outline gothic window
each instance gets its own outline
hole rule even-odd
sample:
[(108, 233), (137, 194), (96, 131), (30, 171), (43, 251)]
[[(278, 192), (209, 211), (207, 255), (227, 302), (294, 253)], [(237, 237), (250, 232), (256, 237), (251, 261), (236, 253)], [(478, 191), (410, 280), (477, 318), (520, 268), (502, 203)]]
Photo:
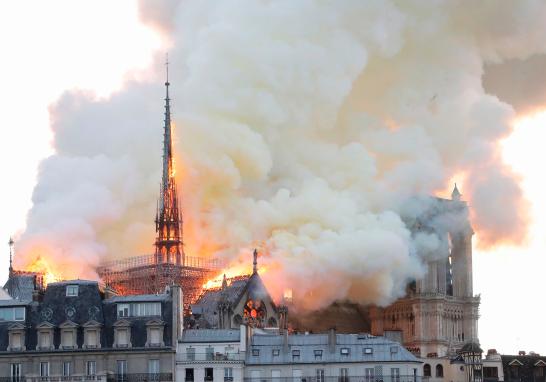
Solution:
[(439, 365), (436, 365), (436, 377), (441, 378), (443, 378), (444, 374), (443, 376), (443, 366), (441, 364), (437, 364)]
[(272, 318), (269, 318), (268, 322), (268, 326), (271, 327), (277, 327), (277, 322), (275, 318), (274, 317), (270, 317)]
[(423, 375), (426, 377), (431, 377), (431, 368), (430, 364), (425, 364), (423, 370)]
[(250, 298), (246, 303), (244, 309), (244, 321), (250, 325), (248, 326), (257, 327), (264, 327), (264, 321), (267, 315), (265, 304), (260, 300), (255, 301)]

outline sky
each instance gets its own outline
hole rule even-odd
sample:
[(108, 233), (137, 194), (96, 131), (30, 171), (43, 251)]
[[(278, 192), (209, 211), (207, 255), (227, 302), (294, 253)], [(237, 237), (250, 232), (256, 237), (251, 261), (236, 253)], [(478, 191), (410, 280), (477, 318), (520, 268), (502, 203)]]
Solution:
[[(140, 22), (135, 1), (102, 1), (76, 2), (69, 0), (55, 2), (54, 7), (44, 2), (1, 2), (0, 7), (0, 42), (5, 56), (0, 65), (0, 168), (3, 179), (0, 203), (0, 241), (4, 239), (5, 245), (0, 248), (0, 280), (5, 280), (8, 266), (8, 238), (24, 230), (27, 211), (31, 208), (31, 198), (41, 160), (53, 153), (48, 108), (68, 89), (84, 89), (104, 98), (119, 89), (127, 78), (138, 77), (149, 68), (156, 53), (165, 51), (168, 44), (155, 32)], [(522, 246), (499, 246), (486, 250), (474, 249), (474, 291), (481, 295), (480, 341), (484, 349), (494, 348), (503, 353), (515, 353), (520, 350), (533, 351), (546, 354), (546, 334), (540, 329), (546, 309), (540, 298), (543, 290), (546, 246), (546, 186), (542, 164), (546, 162), (546, 152), (543, 148), (546, 124), (546, 101), (543, 112), (540, 102), (534, 109), (518, 109), (512, 134), (504, 140), (502, 147), (504, 161), (518, 173), (526, 196), (531, 203), (532, 223), (527, 240)], [(462, 184), (463, 200), (465, 190)]]

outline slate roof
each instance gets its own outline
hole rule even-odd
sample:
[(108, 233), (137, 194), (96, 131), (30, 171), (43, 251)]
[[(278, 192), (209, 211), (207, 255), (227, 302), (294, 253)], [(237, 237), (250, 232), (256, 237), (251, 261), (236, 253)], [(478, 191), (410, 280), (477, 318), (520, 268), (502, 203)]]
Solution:
[[(102, 348), (111, 348), (114, 340), (114, 324), (118, 321), (117, 312), (117, 302), (123, 302), (148, 301), (161, 303), (161, 317), (129, 317), (123, 318), (130, 323), (132, 350), (145, 347), (147, 336), (146, 323), (152, 319), (160, 319), (165, 323), (163, 339), (166, 347), (173, 346), (172, 329), (172, 300), (169, 294), (155, 295), (131, 296), (124, 298), (117, 297), (105, 300), (97, 282), (84, 280), (70, 280), (61, 282), (49, 283), (40, 301), (34, 301), (0, 300), (0, 306), (26, 306), (25, 313), (25, 321), (19, 321), (27, 328), (25, 338), (25, 345), (28, 350), (35, 351), (37, 342), (37, 327), (46, 323), (53, 326), (54, 330), (53, 342), (57, 349), (60, 343), (60, 326), (67, 322), (73, 322), (77, 327), (77, 334), (76, 339), (78, 346), (82, 347), (84, 340), (83, 326), (87, 323), (96, 322), (101, 325), (101, 335), (100, 342)], [(6, 351), (8, 343), (8, 328), (15, 322), (11, 321), (0, 321), (0, 352)], [(78, 296), (66, 296), (66, 285), (78, 285)]]
[(182, 338), (180, 342), (189, 343), (204, 342), (202, 343), (215, 342), (238, 342), (240, 339), (240, 330), (236, 329), (188, 329), (183, 331)]
[[(346, 334), (336, 334), (335, 347), (330, 347), (329, 340), (329, 334), (297, 334), (288, 336), (276, 335), (254, 335), (247, 355), (246, 364), (250, 365), (273, 364), (316, 363), (321, 364), (326, 362), (330, 363), (367, 362), (410, 362), (421, 363), (418, 359), (400, 344), (382, 337), (376, 337), (368, 335)], [(293, 351), (299, 351), (299, 359), (293, 359)], [(372, 348), (371, 354), (365, 354), (364, 348)], [(323, 353), (318, 360), (315, 356), (315, 351)], [(341, 354), (341, 349), (348, 349), (348, 355)], [(273, 349), (279, 349), (279, 355), (273, 355)], [(253, 350), (258, 350), (260, 354), (256, 355)]]
[[(501, 355), (505, 381), (510, 382), (510, 381), (525, 382), (535, 382), (534, 371), (539, 367), (545, 367), (541, 366), (542, 362), (546, 364), (546, 357), (537, 355), (530, 354), (521, 356), (511, 355)], [(518, 376), (513, 378), (511, 372), (513, 367), (509, 365), (516, 360), (522, 365), (514, 366), (518, 371)]]
[(35, 276), (28, 274), (23, 274), (21, 275), (12, 275), (8, 280), (4, 286), (4, 288), (12, 298), (17, 299), (23, 301), (32, 301), (32, 295), (35, 288)]

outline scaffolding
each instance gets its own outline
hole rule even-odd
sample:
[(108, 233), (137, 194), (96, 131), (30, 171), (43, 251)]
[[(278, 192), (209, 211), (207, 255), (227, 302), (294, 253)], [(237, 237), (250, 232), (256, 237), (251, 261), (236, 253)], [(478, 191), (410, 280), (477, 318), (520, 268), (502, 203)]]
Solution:
[(157, 263), (153, 254), (133, 257), (104, 263), (97, 268), (97, 272), (105, 285), (120, 295), (155, 294), (163, 292), (168, 285), (178, 285), (182, 288), (185, 308), (196, 301), (200, 294), (204, 283), (218, 274), (222, 267), (220, 260), (185, 256), (183, 265), (172, 263)]

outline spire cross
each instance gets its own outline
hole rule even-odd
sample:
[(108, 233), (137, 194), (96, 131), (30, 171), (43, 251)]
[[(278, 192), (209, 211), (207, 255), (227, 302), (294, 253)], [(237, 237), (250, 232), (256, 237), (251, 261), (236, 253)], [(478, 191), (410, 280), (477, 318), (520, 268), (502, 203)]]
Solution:
[(165, 85), (168, 86), (169, 86), (169, 68), (168, 53), (166, 53), (165, 65), (166, 67), (166, 81)]

